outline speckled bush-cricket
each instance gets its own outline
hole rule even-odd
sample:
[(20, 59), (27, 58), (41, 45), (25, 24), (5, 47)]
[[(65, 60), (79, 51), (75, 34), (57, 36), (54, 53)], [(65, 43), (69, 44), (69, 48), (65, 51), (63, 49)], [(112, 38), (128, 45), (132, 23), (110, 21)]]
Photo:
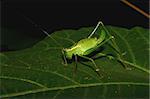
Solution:
[[(77, 42), (70, 47), (68, 48), (62, 48), (62, 52), (64, 63), (64, 65), (67, 65), (67, 59), (72, 59), (74, 55), (76, 64), (77, 64), (77, 58), (80, 57), (85, 59), (91, 61), (94, 66), (96, 72), (100, 75), (99, 71), (100, 71), (99, 67), (97, 65), (91, 57), (89, 57), (87, 56), (96, 50), (104, 44), (110, 41), (111, 42), (113, 43), (112, 39), (115, 37), (108, 33), (108, 32), (104, 25), (100, 20), (97, 25), (87, 38), (82, 39)], [(98, 57), (103, 56), (108, 58), (111, 59), (115, 59), (114, 57), (103, 53), (99, 53), (94, 56)], [(102, 28), (102, 29), (100, 33), (99, 32), (99, 37), (92, 37), (96, 32), (96, 31), (101, 24)], [(110, 46), (114, 48), (113, 49), (118, 53), (121, 53), (120, 52), (115, 46), (115, 45)], [(54, 38), (53, 38), (45, 31), (43, 31), (43, 32), (54, 40)], [(75, 68), (75, 72), (77, 68), (77, 65), (74, 66), (76, 66)], [(120, 58), (121, 56), (122, 55), (118, 54), (119, 56)], [(106, 35), (108, 36), (106, 39)], [(58, 43), (56, 40), (54, 41)]]
[[(98, 70), (100, 70), (96, 64), (93, 59), (87, 56), (88, 55), (93, 52), (107, 42), (111, 39), (115, 37), (111, 36), (107, 39), (106, 38), (106, 32), (105, 30), (101, 30), (101, 33), (99, 33), (99, 37), (97, 39), (96, 37), (92, 38), (92, 37), (98, 28), (100, 24), (104, 27), (103, 23), (102, 22), (98, 22), (97, 26), (95, 28), (88, 37), (80, 40), (69, 48), (64, 48), (63, 47), (62, 52), (64, 59), (65, 64), (67, 64), (67, 62), (66, 58), (68, 59), (72, 59), (73, 56), (75, 56), (75, 60), (77, 63), (77, 57), (81, 57), (88, 60), (92, 62), (95, 68), (95, 71), (98, 72), (100, 71)], [(101, 53), (101, 55), (105, 55), (103, 54)], [(99, 54), (100, 56), (100, 53)]]
[[(77, 58), (80, 57), (87, 60), (91, 61), (94, 66), (95, 69), (94, 69), (98, 74), (100, 77), (100, 72), (99, 72), (100, 70), (96, 63), (95, 62), (91, 57), (88, 57), (88, 55), (95, 51), (104, 44), (109, 42), (110, 41), (112, 43), (111, 46), (118, 54), (118, 58), (114, 58), (114, 57), (103, 53), (99, 53), (94, 56), (98, 57), (103, 56), (108, 58), (111, 59), (117, 59), (117, 60), (121, 59), (121, 55), (122, 56), (120, 52), (117, 48), (117, 46), (116, 46), (114, 41), (113, 40), (114, 36), (111, 35), (108, 31), (104, 25), (100, 20), (94, 29), (87, 38), (82, 39), (72, 45), (71, 47), (67, 48), (62, 48), (62, 53), (64, 64), (65, 65), (67, 65), (67, 59), (72, 59), (74, 55), (75, 59), (75, 64), (76, 62), (75, 68), (75, 72), (77, 68)], [(55, 39), (44, 30), (41, 28), (39, 28), (41, 31), (49, 37), (53, 39), (57, 44), (61, 46)], [(92, 37), (96, 32), (96, 31), (100, 26), (100, 24), (102, 28), (99, 34), (99, 37)], [(33, 21), (29, 20), (36, 26), (37, 26)], [(121, 60), (120, 62), (126, 67), (125, 65)]]

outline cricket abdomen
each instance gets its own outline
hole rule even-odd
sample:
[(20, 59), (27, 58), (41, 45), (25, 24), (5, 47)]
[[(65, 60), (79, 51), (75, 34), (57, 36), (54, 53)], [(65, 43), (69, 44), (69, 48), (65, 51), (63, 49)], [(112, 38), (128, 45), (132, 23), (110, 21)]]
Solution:
[(77, 46), (80, 46), (80, 50), (84, 52), (83, 53), (88, 50), (95, 47), (96, 45), (97, 47), (97, 38), (88, 38), (80, 40), (77, 44)]

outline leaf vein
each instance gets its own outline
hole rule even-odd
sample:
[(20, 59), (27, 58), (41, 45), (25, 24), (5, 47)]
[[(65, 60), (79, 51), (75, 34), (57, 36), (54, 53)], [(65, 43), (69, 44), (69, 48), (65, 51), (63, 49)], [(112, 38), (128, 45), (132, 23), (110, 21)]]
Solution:
[(29, 83), (36, 85), (43, 88), (47, 88), (47, 87), (40, 83), (36, 82), (32, 80), (21, 78), (14, 77), (4, 76), (0, 76), (0, 78), (4, 79), (8, 79), (17, 80)]
[(64, 90), (76, 88), (83, 88), (92, 87), (106, 85), (120, 85), (118, 84), (123, 85), (136, 85), (140, 86), (138, 85), (143, 86), (150, 86), (150, 84), (148, 83), (144, 83), (130, 82), (109, 82), (107, 83), (95, 83), (87, 84), (73, 85), (60, 87), (46, 88), (38, 89), (34, 90), (30, 90), (16, 93), (6, 94), (0, 96), (2, 98), (7, 98), (19, 96), (30, 94), (32, 94), (36, 93), (49, 91), (60, 90)]
[[(59, 73), (47, 70), (43, 71), (45, 70), (38, 69), (34, 69), (30, 68), (18, 67), (14, 66), (13, 65), (13, 69), (17, 68), (18, 69), (23, 69), (35, 71), (38, 71), (46, 73), (51, 73), (63, 78), (72, 82), (79, 85), (81, 84), (79, 83), (64, 75)], [(8, 64), (3, 64), (3, 66), (11, 68), (10, 67), (12, 68), (12, 66), (6, 65)]]

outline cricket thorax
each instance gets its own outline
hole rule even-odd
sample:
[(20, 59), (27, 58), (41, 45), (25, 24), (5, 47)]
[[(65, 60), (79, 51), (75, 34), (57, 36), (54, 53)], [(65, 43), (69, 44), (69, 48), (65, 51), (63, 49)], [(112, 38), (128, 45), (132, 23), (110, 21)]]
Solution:
[(64, 49), (65, 55), (68, 59), (71, 59), (73, 55), (84, 55), (85, 52), (90, 49), (96, 46), (97, 44), (97, 38), (85, 38), (87, 39), (83, 39), (79, 41), (75, 44), (69, 48), (66, 48)]

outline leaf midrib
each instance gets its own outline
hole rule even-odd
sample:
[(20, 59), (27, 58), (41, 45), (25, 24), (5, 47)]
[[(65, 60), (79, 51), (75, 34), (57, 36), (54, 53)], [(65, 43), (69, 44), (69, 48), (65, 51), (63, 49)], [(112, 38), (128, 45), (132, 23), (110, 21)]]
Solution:
[(110, 82), (106, 83), (97, 83), (87, 84), (73, 85), (60, 87), (46, 88), (38, 89), (34, 90), (30, 90), (21, 92), (8, 94), (2, 95), (1, 94), (0, 98), (8, 98), (12, 97), (25, 95), (30, 94), (36, 93), (49, 91), (60, 90), (65, 90), (75, 88), (85, 88), (90, 87), (101, 86), (108, 85), (106, 86), (111, 85), (130, 85), (145, 86), (150, 86), (150, 84), (148, 83), (142, 83), (128, 82)]

